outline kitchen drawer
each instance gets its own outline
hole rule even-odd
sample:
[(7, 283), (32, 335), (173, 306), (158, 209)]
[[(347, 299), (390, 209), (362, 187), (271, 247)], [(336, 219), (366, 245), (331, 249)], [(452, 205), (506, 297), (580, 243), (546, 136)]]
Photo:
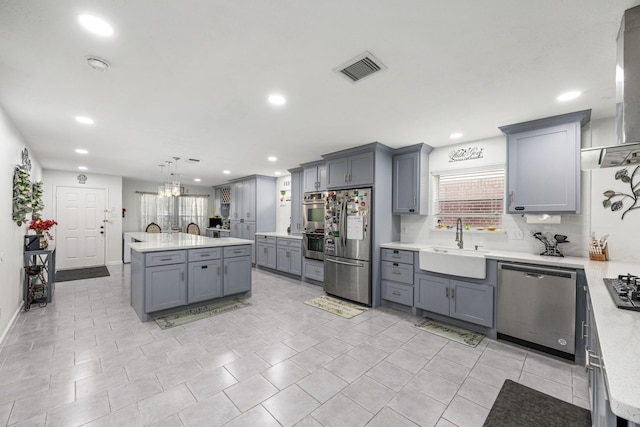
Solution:
[(277, 245), (283, 247), (283, 246), (288, 247), (300, 247), (301, 245), (301, 240), (296, 239), (278, 238), (277, 239)]
[(222, 248), (207, 248), (203, 249), (193, 249), (188, 251), (188, 262), (200, 261), (204, 261), (218, 259), (222, 258)]
[(392, 249), (388, 249), (382, 248), (382, 261), (390, 261), (404, 263), (413, 265), (414, 259), (414, 251), (409, 251)]
[(303, 261), (303, 276), (320, 282), (324, 282), (324, 265), (323, 261), (316, 260), (312, 259), (306, 259), (306, 257)]
[(244, 256), (251, 256), (251, 245), (243, 245), (241, 246), (234, 246), (224, 247), (224, 258), (228, 258)]
[(381, 280), (382, 294), (382, 298), (386, 300), (409, 306), (413, 306), (413, 302), (414, 292), (413, 286), (408, 286), (397, 283)]
[(413, 285), (413, 277), (414, 273), (413, 268), (411, 265), (399, 263), (398, 262), (382, 261), (382, 279), (405, 283), (409, 285)]
[(182, 263), (186, 262), (186, 250), (176, 250), (174, 251), (150, 252), (145, 255), (145, 263), (146, 267)]
[(276, 237), (271, 236), (267, 236), (256, 234), (256, 243), (260, 243), (276, 245)]

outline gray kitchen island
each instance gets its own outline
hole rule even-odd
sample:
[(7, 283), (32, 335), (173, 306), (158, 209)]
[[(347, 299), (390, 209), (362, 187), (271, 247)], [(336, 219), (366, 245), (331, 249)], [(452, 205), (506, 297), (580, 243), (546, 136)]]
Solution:
[(131, 249), (131, 305), (140, 319), (144, 322), (159, 316), (213, 302), (241, 296), (247, 297), (251, 295), (251, 246), (254, 241), (235, 238), (213, 238), (182, 233), (141, 233), (128, 233), (134, 242), (128, 244)]

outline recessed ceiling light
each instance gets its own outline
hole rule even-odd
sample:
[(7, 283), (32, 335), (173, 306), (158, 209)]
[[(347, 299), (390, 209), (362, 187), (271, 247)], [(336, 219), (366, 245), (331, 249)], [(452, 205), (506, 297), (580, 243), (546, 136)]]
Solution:
[(277, 94), (273, 94), (268, 97), (268, 101), (273, 105), (282, 105), (286, 103), (286, 98), (285, 100), (284, 96)]
[(269, 156), (268, 159), (268, 161), (274, 162), (277, 161), (277, 157), (273, 156)]
[(76, 116), (75, 119), (78, 123), (87, 124), (85, 125), (90, 125), (94, 124), (94, 120), (91, 118), (83, 116)]
[(274, 174), (277, 175), (281, 175), (281, 172), (279, 171), (275, 171)]
[(75, 152), (79, 154), (88, 154), (88, 150), (82, 149), (76, 149)]
[(201, 182), (201, 179), (199, 178), (194, 178), (194, 181), (197, 182)]
[(112, 35), (114, 31), (111, 25), (102, 19), (92, 15), (86, 14), (80, 14), (78, 18), (79, 23), (86, 29), (92, 33), (100, 36), (107, 37)]
[(229, 174), (232, 173), (228, 170), (223, 170), (223, 174)]
[(88, 170), (89, 169), (85, 166), (79, 166), (78, 169), (84, 171)]
[(463, 135), (463, 134), (459, 132), (454, 132), (456, 133), (452, 133), (450, 136), (451, 139), (457, 139), (462, 137)]
[(581, 95), (581, 91), (571, 91), (562, 94), (557, 97), (558, 102), (559, 101), (567, 101), (572, 100), (577, 98)]

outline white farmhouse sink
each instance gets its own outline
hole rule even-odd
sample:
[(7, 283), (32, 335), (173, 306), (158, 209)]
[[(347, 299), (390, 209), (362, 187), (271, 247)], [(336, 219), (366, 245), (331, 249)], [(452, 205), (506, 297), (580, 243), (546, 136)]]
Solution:
[(440, 247), (433, 247), (420, 250), (419, 257), (419, 266), (421, 270), (464, 277), (482, 279), (486, 278), (486, 263), (485, 254), (488, 251), (481, 251), (469, 249), (446, 248)]

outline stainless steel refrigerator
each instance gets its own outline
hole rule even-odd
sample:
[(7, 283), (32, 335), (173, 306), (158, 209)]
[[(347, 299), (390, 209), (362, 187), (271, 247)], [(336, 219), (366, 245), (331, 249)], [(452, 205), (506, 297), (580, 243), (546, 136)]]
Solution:
[(326, 293), (371, 306), (372, 300), (371, 293), (371, 230), (369, 226), (372, 221), (372, 188), (330, 191), (326, 199), (325, 221), (324, 262), (324, 289)]

